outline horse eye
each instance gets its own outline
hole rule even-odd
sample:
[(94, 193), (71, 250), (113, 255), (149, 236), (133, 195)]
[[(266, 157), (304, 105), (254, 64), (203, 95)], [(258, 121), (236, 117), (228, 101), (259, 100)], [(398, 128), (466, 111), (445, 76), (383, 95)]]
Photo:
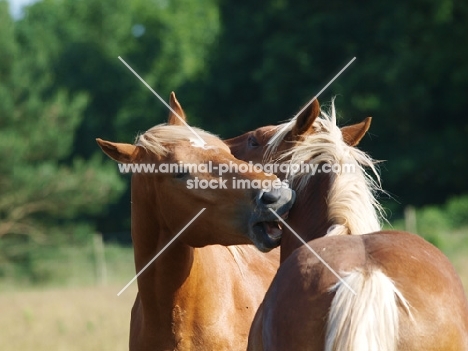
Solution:
[(179, 179), (181, 179), (189, 175), (191, 173), (187, 172), (178, 172), (180, 173), (176, 173), (174, 176), (174, 178)]
[(256, 139), (255, 137), (251, 136), (249, 136), (248, 141), (248, 146), (251, 147), (256, 147), (260, 146), (260, 145)]

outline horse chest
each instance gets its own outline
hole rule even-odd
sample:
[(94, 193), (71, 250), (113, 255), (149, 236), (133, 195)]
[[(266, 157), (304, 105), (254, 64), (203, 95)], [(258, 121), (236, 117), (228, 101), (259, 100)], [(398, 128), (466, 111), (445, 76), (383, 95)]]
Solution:
[(215, 313), (215, 311), (208, 313), (191, 309), (190, 311), (178, 305), (173, 308), (173, 332), (176, 344), (175, 351), (202, 350), (232, 351), (237, 350), (244, 350), (246, 345), (243, 343), (239, 346), (239, 336), (231, 328), (231, 324), (224, 318), (219, 318), (223, 313)]

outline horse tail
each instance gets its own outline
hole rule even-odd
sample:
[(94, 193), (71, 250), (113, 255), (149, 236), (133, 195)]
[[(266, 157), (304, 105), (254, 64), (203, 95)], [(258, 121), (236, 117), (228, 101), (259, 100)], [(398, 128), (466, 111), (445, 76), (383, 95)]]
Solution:
[(389, 277), (376, 268), (368, 272), (357, 270), (346, 275), (343, 279), (346, 284), (340, 281), (329, 290), (336, 292), (331, 305), (327, 325), (325, 344), (325, 351), (338, 351), (342, 350), (357, 351), (393, 351), (397, 349), (399, 329), (398, 301), (411, 317), (408, 303)]

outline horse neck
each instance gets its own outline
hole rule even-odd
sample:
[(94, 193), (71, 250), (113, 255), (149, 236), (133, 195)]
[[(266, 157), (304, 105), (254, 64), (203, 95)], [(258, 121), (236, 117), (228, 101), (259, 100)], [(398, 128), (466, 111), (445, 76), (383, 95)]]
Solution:
[[(292, 184), (297, 193), (297, 198), (293, 208), (289, 213), (288, 223), (306, 242), (327, 235), (343, 235), (350, 234), (355, 235), (364, 234), (381, 230), (379, 211), (380, 206), (372, 194), (371, 184), (366, 180), (363, 170), (356, 165), (355, 172), (336, 174), (332, 172), (316, 174), (308, 178), (306, 185), (302, 188), (296, 189), (299, 179)], [(285, 259), (297, 248), (301, 245), (300, 241), (286, 229), (281, 244), (281, 262)]]
[[(293, 208), (290, 210), (287, 222), (292, 229), (306, 242), (325, 235), (328, 229), (333, 223), (329, 220), (327, 200), (329, 195), (330, 185), (332, 181), (330, 174), (322, 174), (317, 175), (310, 179), (305, 187), (297, 192), (297, 197)], [(283, 262), (294, 250), (302, 245), (299, 239), (286, 227), (282, 236), (280, 261)], [(297, 182), (293, 182), (294, 189)]]
[[(192, 273), (197, 260), (195, 252), (196, 249), (176, 240), (165, 250), (158, 257), (137, 279), (139, 295), (140, 313), (136, 318), (141, 319), (145, 328), (152, 331), (154, 339), (158, 339), (158, 345), (167, 344), (167, 348), (172, 348), (175, 343), (172, 327), (175, 307), (178, 303), (184, 285)], [(132, 191), (132, 237), (134, 248), (134, 256), (136, 271), (140, 272), (170, 240), (175, 234), (165, 226), (163, 221), (156, 220), (159, 210), (156, 206), (144, 200), (152, 197), (148, 193), (140, 196)]]

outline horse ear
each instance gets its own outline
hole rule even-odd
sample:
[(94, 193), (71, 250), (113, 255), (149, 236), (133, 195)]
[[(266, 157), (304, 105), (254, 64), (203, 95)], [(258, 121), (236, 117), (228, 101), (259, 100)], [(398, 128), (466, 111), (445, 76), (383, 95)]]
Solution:
[(104, 153), (112, 159), (118, 162), (123, 163), (130, 163), (134, 162), (138, 154), (138, 146), (132, 145), (133, 144), (117, 143), (107, 141), (97, 138), (96, 140), (98, 144)]
[(360, 141), (368, 130), (371, 123), (372, 117), (368, 117), (361, 122), (353, 125), (342, 127), (341, 130), (343, 137), (343, 141), (350, 146), (354, 146), (358, 145)]
[(171, 125), (184, 125), (183, 121), (186, 121), (186, 117), (184, 112), (179, 102), (178, 101), (174, 92), (171, 92), (170, 97), (170, 105), (172, 109), (177, 113), (175, 115), (174, 112), (170, 111), (168, 120), (168, 124)]
[(292, 135), (293, 139), (296, 139), (311, 129), (314, 121), (319, 116), (320, 112), (320, 106), (318, 100), (314, 98), (314, 101), (303, 111), (297, 116), (295, 125), (292, 130)]

